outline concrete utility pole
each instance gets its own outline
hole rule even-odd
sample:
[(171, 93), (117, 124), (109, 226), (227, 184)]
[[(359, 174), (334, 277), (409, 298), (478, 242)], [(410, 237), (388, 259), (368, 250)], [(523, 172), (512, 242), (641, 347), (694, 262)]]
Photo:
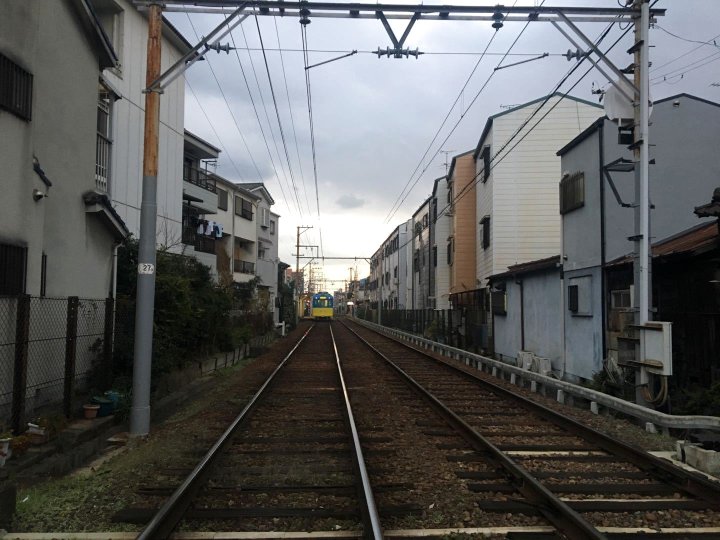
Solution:
[[(160, 94), (156, 91), (150, 91), (145, 94), (144, 148), (142, 193), (138, 263), (133, 374), (133, 394), (130, 418), (130, 435), (136, 437), (148, 435), (150, 427), (150, 387), (152, 360), (153, 323), (155, 288), (157, 192), (159, 129), (159, 114)], [(161, 75), (161, 40), (162, 10), (160, 2), (149, 5), (146, 81), (147, 87)]]

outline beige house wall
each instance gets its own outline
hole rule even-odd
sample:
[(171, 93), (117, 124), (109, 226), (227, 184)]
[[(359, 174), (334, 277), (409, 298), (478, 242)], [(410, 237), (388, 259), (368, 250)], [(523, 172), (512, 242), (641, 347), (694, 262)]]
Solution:
[(476, 231), (477, 223), (475, 183), (475, 164), (472, 153), (455, 158), (455, 165), (452, 175), (454, 202), (453, 227), (452, 232), (455, 244), (453, 263), (451, 267), (451, 283), (450, 294), (476, 289)]

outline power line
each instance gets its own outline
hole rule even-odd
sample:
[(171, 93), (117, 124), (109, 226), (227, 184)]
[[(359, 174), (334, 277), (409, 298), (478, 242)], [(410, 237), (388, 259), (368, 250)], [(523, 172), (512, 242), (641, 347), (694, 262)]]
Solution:
[(188, 88), (193, 96), (197, 104), (207, 121), (216, 137), (218, 143), (223, 151), (225, 156), (229, 159), (235, 170), (240, 178), (240, 180), (244, 182), (245, 180), (242, 174), (232, 158), (223, 142), (208, 115), (194, 91), (186, 77), (186, 84)]
[[(480, 89), (475, 95), (465, 110), (463, 111), (458, 120), (441, 143), (438, 148), (418, 176), (415, 181), (399, 203), (386, 220), (388, 223), (402, 205), (424, 174), (438, 154), (440, 150), (450, 138), (479, 97), (492, 79), (497, 71), (495, 68), (490, 74)], [(522, 29), (508, 49), (508, 53), (511, 51), (527, 28), (531, 21), (527, 21)], [(498, 63), (496, 67), (500, 67), (506, 56), (504, 55)]]
[(683, 37), (673, 33), (660, 26), (659, 24), (655, 24), (654, 26), (662, 31), (667, 34), (680, 40), (692, 43), (697, 43), (701, 44), (701, 46), (705, 45), (713, 47), (720, 48), (720, 46), (714, 41), (718, 36), (708, 41), (695, 40)]
[(275, 94), (266, 54), (264, 48), (264, 44), (257, 15), (255, 15), (255, 20), (262, 51), (272, 98), (282, 142), (295, 197), (302, 219), (302, 211), (299, 196), (287, 147), (286, 141)]
[[(522, 53), (513, 53), (507, 54), (502, 52), (482, 51), (423, 51), (423, 55), (446, 55), (479, 56), (536, 56), (543, 54), (560, 57), (566, 56), (566, 53), (548, 53), (544, 52)], [(338, 49), (308, 49), (308, 53), (325, 53), (338, 54), (349, 53), (355, 51), (359, 54), (377, 55), (377, 50), (370, 50), (354, 49), (350, 50)], [(283, 47), (272, 48), (266, 47), (265, 52), (291, 52), (304, 53), (303, 49)], [(258, 47), (241, 47), (238, 49), (258, 52), (262, 49)]]
[[(511, 152), (518, 145), (544, 120), (565, 97), (593, 70), (594, 66), (591, 66), (551, 107), (503, 156), (498, 157), (501, 152), (519, 135), (520, 131), (516, 130), (514, 134), (506, 141), (502, 148), (493, 155), (490, 161), (491, 165), (490, 172), (506, 158)], [(469, 193), (471, 188), (476, 186), (485, 170), (483, 169), (475, 175), (462, 191), (454, 195), (453, 200), (436, 213), (439, 215), (445, 213), (451, 206), (460, 200)], [(555, 87), (555, 91), (548, 95), (541, 105), (533, 112), (529, 119), (526, 119), (523, 125), (527, 125), (529, 121), (549, 100), (552, 96), (579, 67), (585, 60), (588, 56), (584, 56), (568, 72)], [(605, 52), (605, 54), (612, 50), (629, 31), (632, 27), (628, 27)], [(606, 35), (614, 23), (612, 23), (603, 33), (596, 43), (599, 44)], [(410, 234), (410, 239), (400, 246), (400, 248), (405, 247), (413, 241), (414, 235)]]
[[(215, 81), (231, 116), (237, 130), (240, 135), (244, 145), (257, 172), (260, 178), (260, 172), (248, 145), (244, 135), (240, 127), (219, 81), (210, 62), (206, 57), (208, 67), (209, 67)], [(198, 34), (188, 14), (188, 20), (189, 20), (197, 40), (198, 38)]]
[(706, 56), (684, 66), (672, 70), (663, 74), (653, 77), (650, 81), (651, 84), (661, 79), (666, 80), (668, 77), (673, 78), (684, 75), (686, 73), (704, 66), (719, 59), (720, 59), (720, 51)]

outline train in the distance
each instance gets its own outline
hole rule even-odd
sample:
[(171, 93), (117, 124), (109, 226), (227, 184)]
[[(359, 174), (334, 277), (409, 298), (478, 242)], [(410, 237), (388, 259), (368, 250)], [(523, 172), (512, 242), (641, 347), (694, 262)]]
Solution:
[(318, 320), (326, 319), (333, 320), (334, 310), (333, 296), (327, 292), (320, 292), (312, 295), (311, 306), (311, 315), (313, 319)]

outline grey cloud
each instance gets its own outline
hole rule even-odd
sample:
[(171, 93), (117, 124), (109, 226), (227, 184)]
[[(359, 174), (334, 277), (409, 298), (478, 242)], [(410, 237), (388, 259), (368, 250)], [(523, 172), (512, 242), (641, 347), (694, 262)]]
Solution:
[(361, 208), (365, 204), (365, 200), (359, 198), (354, 195), (344, 195), (337, 199), (336, 203), (341, 207), (347, 209)]

